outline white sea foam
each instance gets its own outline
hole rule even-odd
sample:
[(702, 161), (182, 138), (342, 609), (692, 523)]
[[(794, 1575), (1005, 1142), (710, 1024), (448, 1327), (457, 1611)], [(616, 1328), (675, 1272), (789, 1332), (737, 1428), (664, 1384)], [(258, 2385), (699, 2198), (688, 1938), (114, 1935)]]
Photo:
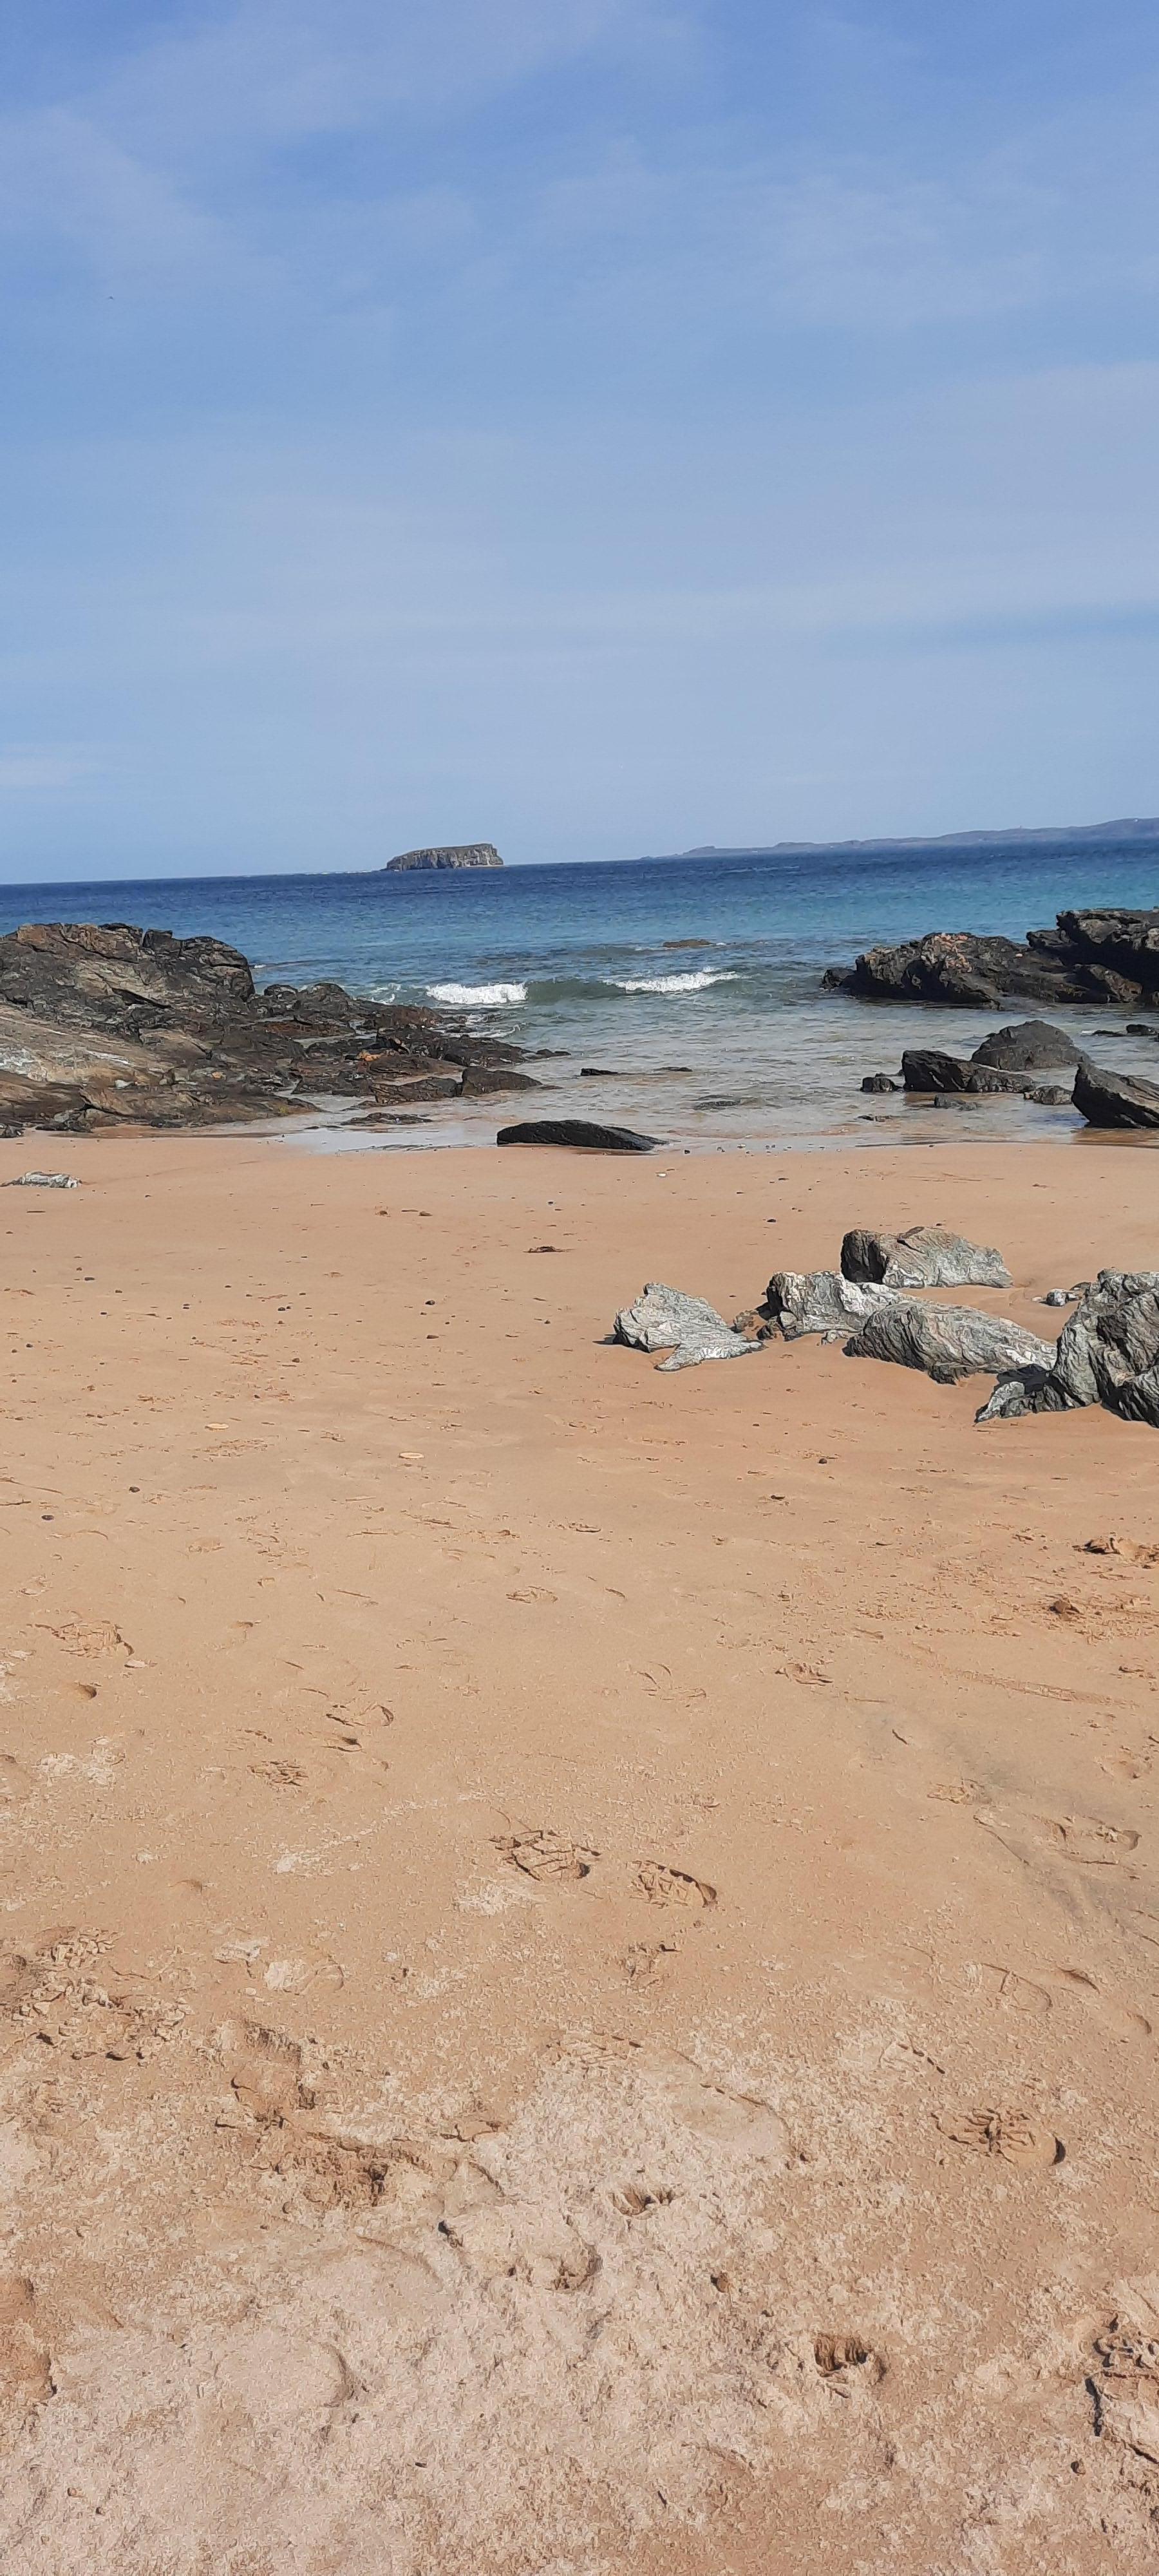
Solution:
[(457, 1008), (484, 1008), (510, 1006), (526, 1001), (527, 985), (517, 982), (499, 982), (494, 984), (471, 985), (456, 983), (435, 984), (427, 987), (428, 999)]
[(618, 980), (618, 988), (626, 993), (674, 994), (699, 992), (724, 981), (737, 980), (732, 970), (703, 970), (627, 980)]

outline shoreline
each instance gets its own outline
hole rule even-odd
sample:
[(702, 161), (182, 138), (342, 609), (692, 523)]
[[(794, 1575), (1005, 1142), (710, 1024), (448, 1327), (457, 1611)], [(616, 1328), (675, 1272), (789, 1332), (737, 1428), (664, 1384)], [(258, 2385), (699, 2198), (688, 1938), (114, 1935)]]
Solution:
[[(833, 2576), (911, 2576), (971, 2562), (981, 2497), (1002, 2505), (1004, 2576), (1146, 2558), (1152, 2514), (1107, 2336), (1150, 2333), (1157, 1967), (1155, 1433), (1098, 1409), (976, 1427), (978, 1393), (806, 1341), (671, 1376), (606, 1339), (616, 1310), (657, 1277), (740, 1311), (776, 1269), (832, 1264), (846, 1226), (943, 1221), (1003, 1250), (1017, 1284), (964, 1299), (1052, 1334), (1046, 1290), (1153, 1254), (1159, 1179), (1090, 1138), (1080, 1194), (1056, 1155), (965, 1139), (932, 1153), (612, 1157), (460, 1150), (374, 1164), (208, 1134), (60, 1139), (82, 1188), (7, 1198), (5, 1802), (1, 2211), (20, 2307), (0, 2338), (7, 2449), (0, 2540), (12, 2573), (239, 2569), (257, 2545), (278, 2576), (497, 2576), (550, 2555), (563, 2576), (752, 2576), (810, 2559), (821, 2513)], [(0, 1141), (0, 1184), (29, 1166), (29, 1139)]]

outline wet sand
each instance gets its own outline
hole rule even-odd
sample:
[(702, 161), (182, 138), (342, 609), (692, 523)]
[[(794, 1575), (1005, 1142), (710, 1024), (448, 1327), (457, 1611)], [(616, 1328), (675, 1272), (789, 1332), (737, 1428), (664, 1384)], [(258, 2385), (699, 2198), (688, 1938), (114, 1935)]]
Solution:
[(1154, 2174), (1159, 1900), (1154, 1775), (1159, 1570), (1130, 1552), (1159, 1541), (1156, 1434), (1095, 1412), (975, 1428), (986, 1380), (950, 1390), (811, 1341), (673, 1376), (603, 1340), (615, 1311), (653, 1277), (746, 1308), (774, 1269), (833, 1263), (846, 1225), (941, 1220), (1003, 1248), (1017, 1287), (967, 1296), (1049, 1333), (1046, 1288), (1156, 1258), (1159, 1158), (1111, 1143), (627, 1161), (532, 1152), (307, 1157), (266, 1141), (131, 1138), (0, 1144), (0, 1182), (38, 1160), (78, 1173), (82, 1189), (0, 1197), (6, 1264), (3, 1987), (0, 2553), (6, 2570), (141, 2576), (596, 2576), (596, 2571), (1062, 2576), (1151, 2564), (1159, 2491), (1159, 2285)]

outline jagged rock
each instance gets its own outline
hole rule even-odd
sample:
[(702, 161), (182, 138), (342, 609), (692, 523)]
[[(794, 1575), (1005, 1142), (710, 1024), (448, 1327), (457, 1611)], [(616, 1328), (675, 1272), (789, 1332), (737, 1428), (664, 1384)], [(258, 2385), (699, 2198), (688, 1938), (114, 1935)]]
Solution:
[(1081, 960), (1105, 969), (1146, 993), (1159, 992), (1159, 910), (1111, 907), (1063, 910), (1057, 917), (1059, 933)]
[(1018, 1071), (1035, 1071), (1066, 1065), (1077, 1065), (1083, 1052), (1064, 1030), (1042, 1020), (1030, 1020), (1004, 1027), (990, 1034), (973, 1052), (971, 1060), (974, 1064)]
[(586, 1148), (612, 1152), (645, 1152), (656, 1149), (661, 1140), (625, 1128), (577, 1119), (562, 1118), (526, 1121), (499, 1130), (496, 1141), (500, 1145), (555, 1145)]
[(210, 937), (180, 939), (167, 932), (117, 924), (27, 924), (0, 939), (0, 998), (50, 1012), (54, 1019), (80, 1022), (89, 1027), (125, 1025), (125, 1015), (132, 1005), (220, 1014), (254, 999), (253, 977), (248, 962), (239, 951)]
[(841, 1271), (846, 1280), (876, 1282), (897, 1290), (970, 1284), (1003, 1287), (1011, 1285), (1011, 1276), (997, 1249), (979, 1246), (939, 1226), (918, 1226), (899, 1234), (858, 1228), (846, 1232), (841, 1248)]
[(862, 1323), (883, 1303), (895, 1303), (895, 1291), (882, 1285), (854, 1283), (833, 1270), (809, 1274), (777, 1273), (768, 1281), (764, 1312), (789, 1340), (812, 1334), (843, 1334), (851, 1322)]
[(869, 998), (908, 998), (974, 1007), (992, 1007), (1008, 994), (1025, 994), (1031, 998), (1058, 999), (1064, 978), (1060, 967), (1051, 958), (1003, 937), (981, 937), (965, 932), (933, 932), (913, 941), (875, 948), (858, 956), (851, 970), (829, 969), (824, 979), (827, 986)]
[(1033, 1086), (1024, 1096), (1034, 1105), (1071, 1106), (1073, 1101), (1073, 1092), (1063, 1085)]
[(902, 1059), (903, 1086), (907, 1092), (925, 1094), (950, 1094), (1025, 1093), (1033, 1084), (1033, 1074), (977, 1064), (973, 1059), (960, 1059), (941, 1050), (918, 1048), (905, 1050)]
[(1107, 1128), (1123, 1127), (1144, 1128), (1159, 1127), (1159, 1086), (1142, 1077), (1108, 1072), (1084, 1058), (1077, 1069), (1073, 1094), (1074, 1104), (1091, 1126)]
[(1159, 1027), (1145, 1022), (1132, 1022), (1126, 1024), (1125, 1034), (1131, 1036), (1141, 1036), (1155, 1040), (1159, 1040)]
[(660, 1283), (649, 1283), (634, 1304), (617, 1314), (613, 1330), (616, 1341), (650, 1352), (668, 1350), (672, 1355), (660, 1364), (663, 1371), (669, 1372), (706, 1361), (750, 1354), (760, 1348), (759, 1342), (747, 1339), (731, 1328), (710, 1304)]
[(1123, 1417), (1159, 1427), (1159, 1272), (1130, 1274), (1104, 1269), (1090, 1285), (1064, 1327), (1047, 1369), (1019, 1368), (1003, 1376), (977, 1418), (981, 1421), (1084, 1407), (1096, 1402)]
[(972, 1373), (1000, 1374), (1036, 1365), (1048, 1367), (1053, 1357), (1052, 1347), (1020, 1324), (965, 1306), (926, 1304), (891, 1296), (887, 1304), (873, 1312), (846, 1346), (847, 1356), (880, 1359), (923, 1371), (939, 1383), (951, 1384)]
[(862, 1093), (895, 1093), (900, 1085), (892, 1078), (883, 1073), (877, 1073), (863, 1078), (860, 1085)]

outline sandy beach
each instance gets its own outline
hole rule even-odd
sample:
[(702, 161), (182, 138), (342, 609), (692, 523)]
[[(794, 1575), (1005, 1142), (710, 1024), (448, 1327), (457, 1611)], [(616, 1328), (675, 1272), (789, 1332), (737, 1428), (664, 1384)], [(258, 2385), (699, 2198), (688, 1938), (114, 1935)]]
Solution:
[(647, 1279), (748, 1308), (774, 1268), (832, 1266), (847, 1225), (941, 1220), (1003, 1250), (1016, 1287), (962, 1296), (1051, 1333), (1046, 1289), (1156, 1258), (1159, 1158), (1103, 1141), (632, 1161), (545, 1151), (313, 1156), (267, 1140), (105, 1137), (0, 1143), (0, 1183), (38, 1162), (77, 1173), (79, 1190), (6, 1193), (4, 1825), (0, 2555), (11, 2576), (621, 2576), (754, 2576), (824, 2567), (830, 2576), (1072, 2576), (1155, 2563), (1159, 2486), (1155, 2090), (1159, 1909), (1155, 1781), (1159, 1510), (1155, 1432), (1091, 1411), (974, 1427), (985, 1380), (949, 1389), (810, 1340), (672, 1376), (603, 1336)]

